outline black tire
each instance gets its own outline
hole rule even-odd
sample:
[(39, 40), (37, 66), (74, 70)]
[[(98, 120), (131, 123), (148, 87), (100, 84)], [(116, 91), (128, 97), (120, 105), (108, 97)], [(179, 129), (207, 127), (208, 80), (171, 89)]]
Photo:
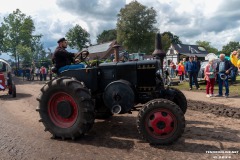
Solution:
[[(150, 101), (144, 105), (142, 109), (139, 112), (137, 122), (137, 128), (139, 132), (143, 139), (147, 141), (151, 144), (158, 145), (166, 145), (171, 144), (179, 139), (183, 133), (185, 128), (185, 120), (184, 115), (180, 108), (174, 103), (168, 100), (164, 99), (156, 99), (151, 101)], [(166, 117), (165, 119), (163, 118)]]
[(11, 83), (9, 86), (8, 94), (12, 96), (14, 99), (16, 96), (16, 87), (14, 83)]
[(39, 107), (37, 110), (41, 116), (40, 122), (42, 122), (45, 127), (45, 131), (49, 131), (54, 137), (61, 137), (62, 139), (69, 138), (75, 139), (79, 137), (87, 132), (92, 128), (94, 121), (94, 104), (91, 97), (89, 90), (80, 82), (73, 79), (67, 78), (58, 78), (48, 82), (42, 89), (38, 99), (39, 103)]
[(185, 96), (179, 89), (173, 88), (169, 88), (169, 89), (174, 91), (175, 92), (174, 95), (173, 102), (177, 104), (181, 109), (184, 114), (186, 113), (187, 109), (187, 100)]
[(15, 98), (16, 96), (16, 88), (15, 84), (12, 84), (12, 97)]

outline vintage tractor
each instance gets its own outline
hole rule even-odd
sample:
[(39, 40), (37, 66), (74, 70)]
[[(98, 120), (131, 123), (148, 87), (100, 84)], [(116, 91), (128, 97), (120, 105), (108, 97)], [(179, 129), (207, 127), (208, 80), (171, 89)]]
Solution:
[(16, 87), (12, 79), (11, 68), (11, 67), (8, 62), (3, 59), (0, 59), (0, 91), (6, 91), (4, 90), (8, 89), (8, 94), (12, 96), (12, 97), (16, 97)]
[[(184, 131), (185, 125), (185, 121), (184, 114), (187, 109), (187, 101), (183, 93), (177, 89), (164, 86), (161, 69), (164, 53), (161, 52), (161, 38), (159, 33), (157, 37), (156, 49), (153, 54), (158, 58), (154, 60), (123, 62), (118, 62), (118, 45), (115, 46), (115, 55), (117, 62), (103, 63), (94, 67), (87, 67), (82, 69), (68, 70), (61, 73), (56, 78), (44, 85), (38, 98), (39, 106), (37, 109), (40, 115), (40, 121), (45, 127), (45, 131), (49, 131), (54, 137), (59, 137), (63, 139), (70, 138), (74, 139), (88, 132), (92, 127), (96, 118), (108, 118), (115, 114), (119, 114), (132, 113), (132, 111), (139, 111), (137, 119), (137, 128), (142, 137), (151, 144), (170, 144), (178, 139)], [(78, 55), (84, 60), (83, 52)]]

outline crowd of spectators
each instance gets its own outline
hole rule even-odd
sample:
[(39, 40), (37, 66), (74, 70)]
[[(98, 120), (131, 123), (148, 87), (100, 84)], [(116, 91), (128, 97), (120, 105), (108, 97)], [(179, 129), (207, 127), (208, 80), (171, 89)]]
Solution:
[[(236, 81), (236, 76), (237, 76), (240, 69), (240, 50), (236, 51), (233, 51), (230, 56), (230, 60), (226, 59), (225, 54), (220, 54), (216, 62), (215, 60), (217, 59), (211, 58), (210, 58), (207, 65), (205, 66), (203, 71), (204, 75), (204, 79), (206, 83), (206, 97), (210, 97), (214, 96), (214, 90), (214, 86), (217, 82), (218, 84), (218, 94), (216, 95), (215, 96), (219, 97), (225, 96), (227, 98), (229, 95), (229, 79), (232, 84), (237, 82)], [(191, 57), (187, 57), (188, 61), (184, 58), (178, 63), (179, 62), (174, 63), (173, 61), (170, 61), (169, 69), (171, 78), (174, 78), (179, 77), (179, 80), (181, 84), (184, 80), (188, 80), (189, 84), (189, 90), (192, 90), (193, 85), (194, 86), (199, 90), (201, 89), (198, 83), (198, 79), (199, 72), (201, 68), (201, 61), (199, 61), (197, 56), (189, 56)], [(223, 87), (225, 87), (225, 92), (223, 95)]]
[(15, 70), (14, 72), (15, 76), (20, 76), (24, 79), (22, 80), (33, 81), (35, 80), (42, 81), (52, 80), (52, 72), (50, 68), (49, 69), (44, 66), (43, 66), (39, 68), (37, 67), (26, 67), (22, 69), (20, 69), (17, 71)]

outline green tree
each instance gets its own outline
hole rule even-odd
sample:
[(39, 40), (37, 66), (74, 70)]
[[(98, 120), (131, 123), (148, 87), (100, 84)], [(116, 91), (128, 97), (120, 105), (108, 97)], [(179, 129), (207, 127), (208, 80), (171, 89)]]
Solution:
[(24, 65), (30, 65), (33, 60), (31, 52), (31, 48), (26, 46), (27, 45), (23, 45), (19, 44), (16, 48), (16, 50), (19, 56), (19, 58), (22, 62)]
[(67, 40), (68, 38), (69, 46), (72, 48), (78, 49), (79, 51), (86, 47), (89, 43), (90, 45), (90, 35), (87, 31), (77, 24), (76, 26), (70, 29), (69, 30), (66, 34)]
[(31, 47), (33, 60), (38, 61), (46, 57), (42, 57), (42, 55), (40, 53), (44, 51), (44, 48), (42, 42), (41, 44), (41, 39), (43, 35), (33, 35), (32, 38), (31, 43)]
[(230, 41), (228, 44), (222, 47), (222, 51), (221, 52), (228, 56), (230, 55), (232, 51), (240, 49), (240, 43), (238, 42)]
[(203, 41), (198, 40), (200, 41), (196, 41), (196, 45), (200, 46), (205, 48), (208, 53), (215, 53), (215, 55), (218, 51), (218, 49), (211, 46), (210, 43), (211, 42)]
[(4, 44), (3, 46), (4, 33), (3, 28), (4, 27), (0, 26), (0, 54), (1, 56), (1, 52), (5, 49), (3, 49)]
[(116, 29), (111, 29), (113, 30), (105, 30), (100, 34), (97, 36), (97, 42), (98, 44), (108, 42), (114, 40), (118, 39), (117, 38), (117, 33)]
[(171, 43), (172, 43), (171, 39), (168, 34), (162, 34), (162, 37), (161, 35), (163, 49), (166, 53), (170, 47)]
[(166, 32), (162, 33), (162, 37), (163, 36), (167, 35), (169, 38), (172, 44), (173, 43), (178, 44), (182, 44), (182, 42), (177, 35), (175, 35), (172, 33), (168, 31), (169, 32)]
[(118, 14), (117, 29), (117, 41), (121, 44), (130, 52), (142, 52), (149, 53), (153, 51), (154, 47), (154, 40), (157, 30), (154, 24), (156, 24), (156, 11), (152, 8), (148, 8), (145, 6), (136, 1), (133, 1), (120, 10), (120, 13)]
[(2, 23), (2, 27), (4, 35), (3, 40), (3, 51), (11, 53), (11, 57), (12, 55), (15, 59), (15, 62), (17, 62), (17, 64), (16, 68), (19, 68), (19, 55), (17, 52), (17, 46), (20, 45), (26, 45), (26, 47), (30, 47), (31, 43), (32, 33), (33, 33), (35, 29), (33, 21), (30, 16), (27, 16), (18, 9), (17, 10), (10, 14), (6, 17), (4, 17), (4, 21)]
[(162, 33), (162, 43), (163, 49), (166, 53), (170, 47), (172, 43), (178, 44), (182, 44), (182, 42), (179, 38), (179, 37), (175, 35), (168, 31), (169, 32), (166, 32)]

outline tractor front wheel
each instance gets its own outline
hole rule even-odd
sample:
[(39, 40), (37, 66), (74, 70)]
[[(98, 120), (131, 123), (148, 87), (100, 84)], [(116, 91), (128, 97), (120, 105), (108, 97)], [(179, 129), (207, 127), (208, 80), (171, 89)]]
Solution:
[(144, 106), (139, 112), (138, 116), (137, 125), (138, 130), (142, 137), (151, 144), (156, 144), (165, 145), (170, 144), (176, 141), (180, 138), (184, 131), (185, 125), (185, 120), (184, 115), (180, 108), (174, 103), (168, 100), (164, 99), (157, 99), (148, 102)]

